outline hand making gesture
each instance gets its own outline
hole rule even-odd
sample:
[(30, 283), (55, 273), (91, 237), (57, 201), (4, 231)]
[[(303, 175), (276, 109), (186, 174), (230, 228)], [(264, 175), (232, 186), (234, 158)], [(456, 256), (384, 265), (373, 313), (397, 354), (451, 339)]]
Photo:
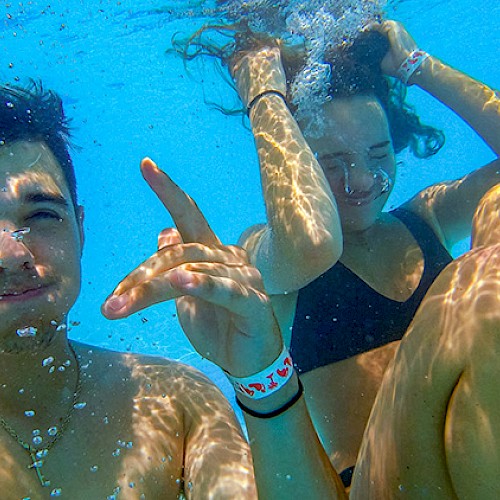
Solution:
[(215, 363), (233, 376), (242, 377), (255, 373), (267, 366), (278, 356), (282, 345), (282, 339), (268, 297), (264, 291), (260, 274), (248, 261), (246, 252), (239, 247), (223, 245), (211, 229), (194, 201), (147, 157), (140, 163), (143, 176), (170, 214), (177, 228), (171, 228), (161, 232), (158, 241), (158, 251), (123, 279), (102, 306), (103, 314), (110, 319), (124, 318), (155, 303), (176, 299), (179, 319), (184, 330), (195, 349), (204, 357)]

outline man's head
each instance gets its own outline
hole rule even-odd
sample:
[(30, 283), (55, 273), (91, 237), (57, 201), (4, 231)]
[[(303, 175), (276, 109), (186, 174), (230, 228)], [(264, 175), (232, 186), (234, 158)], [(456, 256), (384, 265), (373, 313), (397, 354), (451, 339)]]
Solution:
[(70, 192), (73, 205), (77, 208), (77, 194), (76, 181), (73, 164), (69, 152), (69, 122), (64, 113), (61, 98), (52, 91), (45, 91), (41, 84), (33, 82), (29, 87), (25, 88), (13, 86), (0, 86), (0, 145), (21, 141), (38, 142), (43, 141), (47, 145), (58, 162), (64, 174)]
[[(83, 212), (76, 204), (76, 192), (73, 171), (67, 148), (67, 130), (60, 100), (54, 93), (44, 93), (35, 88), (36, 93), (16, 90), (17, 100), (0, 101), (0, 135), (3, 139), (0, 148), (0, 314), (2, 321), (0, 328), (0, 350), (17, 350), (46, 343), (54, 334), (78, 296), (80, 288), (80, 261), (83, 242), (82, 222)], [(11, 95), (7, 89), (2, 98)], [(15, 119), (16, 108), (20, 115)], [(49, 123), (50, 116), (56, 123)], [(34, 107), (26, 106), (29, 101)]]

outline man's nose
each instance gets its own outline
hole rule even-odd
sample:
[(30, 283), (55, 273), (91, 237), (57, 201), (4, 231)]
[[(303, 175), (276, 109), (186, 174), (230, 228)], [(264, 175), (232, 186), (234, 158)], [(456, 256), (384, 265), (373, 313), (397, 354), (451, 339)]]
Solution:
[(34, 256), (24, 242), (24, 237), (29, 230), (26, 228), (14, 229), (0, 228), (0, 270), (8, 269), (8, 270), (31, 269), (34, 267)]

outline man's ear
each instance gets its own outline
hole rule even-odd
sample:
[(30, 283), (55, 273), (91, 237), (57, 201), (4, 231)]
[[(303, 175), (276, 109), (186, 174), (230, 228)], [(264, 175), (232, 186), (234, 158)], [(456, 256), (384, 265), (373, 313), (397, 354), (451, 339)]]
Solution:
[(83, 253), (84, 241), (85, 241), (84, 226), (84, 220), (85, 214), (84, 207), (80, 205), (78, 205), (76, 212), (77, 221), (79, 230), (81, 249), (81, 253)]

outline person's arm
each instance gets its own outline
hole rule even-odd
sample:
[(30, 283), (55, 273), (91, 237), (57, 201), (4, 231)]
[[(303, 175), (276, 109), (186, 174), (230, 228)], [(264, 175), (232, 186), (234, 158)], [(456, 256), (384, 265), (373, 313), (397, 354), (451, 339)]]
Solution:
[[(320, 442), (309, 415), (305, 401), (303, 396), (290, 408), (283, 413), (270, 419), (254, 417), (244, 412), (245, 420), (251, 444), (260, 498), (266, 499), (283, 498), (306, 498), (327, 500), (348, 498), (344, 487), (328, 456)], [(296, 374), (290, 381), (276, 393), (262, 400), (253, 401), (240, 395), (237, 396), (246, 406), (260, 413), (266, 413), (281, 407), (297, 393), (298, 387)]]
[[(178, 229), (165, 234), (160, 239), (159, 250), (132, 272), (120, 283), (102, 306), (103, 314), (110, 319), (123, 318), (159, 302), (176, 299), (179, 320), (193, 347), (204, 357), (212, 361), (234, 377), (242, 378), (265, 372), (279, 359), (283, 341), (269, 298), (265, 291), (260, 273), (248, 261), (246, 253), (242, 248), (222, 245), (193, 201), (164, 173), (150, 159), (144, 159), (141, 166), (144, 177), (170, 213)], [(259, 419), (247, 415), (247, 419), (258, 491), (262, 499), (273, 499), (295, 497), (299, 491), (303, 498), (345, 498), (345, 493), (338, 477), (316, 435), (304, 401), (301, 397), (296, 403), (276, 417)], [(294, 373), (291, 379), (270, 395), (259, 400), (250, 400), (241, 395), (241, 402), (257, 412), (268, 412), (284, 406), (298, 392), (297, 379)], [(291, 362), (286, 365), (287, 372), (291, 367)]]
[(285, 101), (286, 91), (286, 81), (278, 47), (265, 47), (243, 55), (232, 68), (243, 104), (250, 107), (249, 114), (258, 154), (262, 184), (267, 216), (267, 224), (246, 232), (240, 240), (250, 255), (251, 260), (262, 273), (266, 289), (271, 295), (298, 290), (335, 264), (342, 251), (342, 235), (336, 204), (327, 181), (319, 164), (304, 138)]
[[(500, 97), (498, 93), (486, 85), (472, 78), (466, 74), (449, 66), (431, 54), (410, 77), (407, 83), (411, 85), (416, 85), (433, 96), (453, 111), (472, 127), (498, 156), (500, 153)], [(390, 42), (390, 50), (381, 63), (382, 70), (389, 76), (399, 78), (398, 70), (403, 62), (418, 46), (400, 23), (393, 21), (386, 21), (379, 25), (373, 25), (372, 28), (384, 33)]]
[(204, 376), (190, 367), (181, 367), (175, 388), (179, 390), (174, 396), (183, 408), (185, 436), (184, 480), (186, 499), (201, 499), (212, 498), (232, 500), (238, 498), (252, 500), (257, 498), (257, 494), (250, 448), (243, 435), (230, 404), (218, 389)]
[(444, 443), (450, 479), (459, 498), (496, 498), (500, 487), (499, 473), (500, 467), (500, 400), (497, 396), (500, 371), (500, 284), (498, 277), (500, 270), (500, 230), (498, 222), (500, 217), (500, 183), (483, 197), (474, 215), (474, 228), (469, 262), (464, 258), (463, 270), (460, 274), (464, 282), (458, 284), (455, 300), (446, 302), (449, 309), (453, 303), (456, 324), (463, 325), (457, 331), (465, 339), (457, 339), (465, 355), (465, 364), (447, 406)]
[[(445, 434), (445, 450), (450, 479), (458, 498), (496, 498), (500, 487), (500, 479), (498, 473), (500, 469), (500, 403), (498, 396), (498, 382), (500, 375), (500, 316), (498, 312), (499, 302), (497, 299), (490, 319), (483, 319), (477, 327), (478, 331), (474, 337), (470, 358), (453, 392), (447, 410)], [(500, 291), (496, 285), (497, 291), (490, 290), (498, 295)], [(496, 271), (498, 272), (498, 258)]]
[[(484, 84), (449, 66), (430, 55), (409, 78), (408, 84), (418, 86), (436, 98), (457, 114), (474, 129), (498, 156), (500, 150), (500, 100), (498, 93)], [(490, 188), (500, 181), (500, 164), (497, 160), (455, 181), (436, 184), (422, 191), (408, 203), (407, 207), (425, 217), (446, 246), (450, 248), (456, 243), (470, 234), (473, 214), (480, 199)], [(383, 70), (388, 76), (399, 77), (398, 69), (405, 60), (418, 46), (400, 23), (391, 21), (372, 26), (386, 35), (390, 43), (390, 49), (381, 64)]]

